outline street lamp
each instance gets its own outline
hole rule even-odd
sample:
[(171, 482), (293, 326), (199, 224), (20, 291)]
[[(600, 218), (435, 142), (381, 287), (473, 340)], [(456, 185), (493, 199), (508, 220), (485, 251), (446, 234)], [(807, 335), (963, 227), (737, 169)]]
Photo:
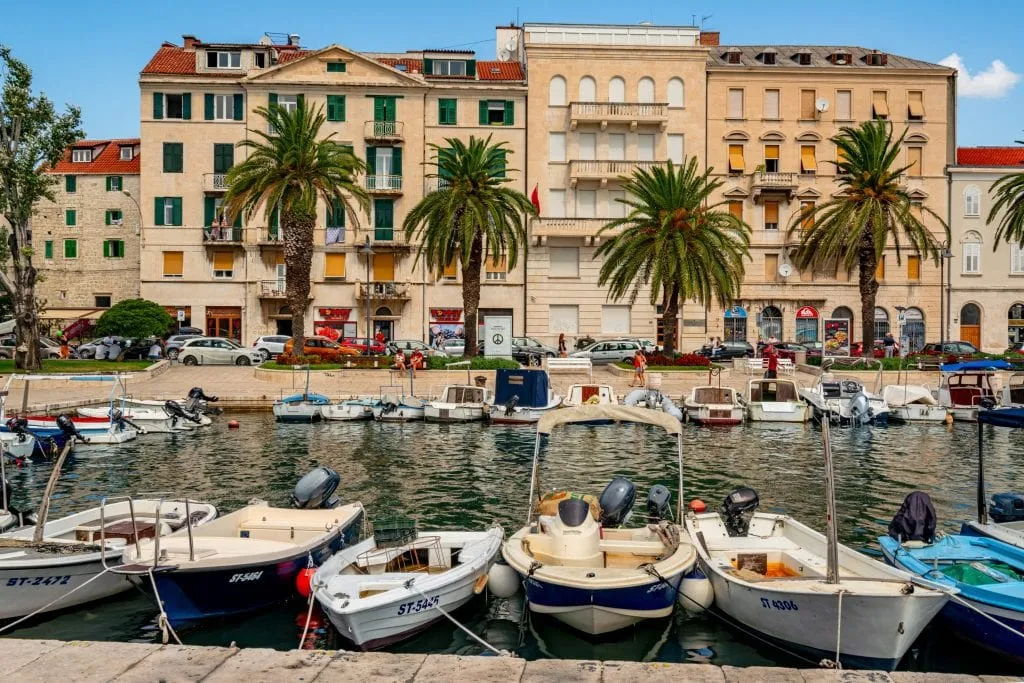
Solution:
[(138, 202), (130, 192), (130, 191), (126, 189), (122, 190), (123, 194), (129, 198), (136, 207), (139, 214), (140, 220), (139, 228), (136, 231), (136, 235), (139, 236), (141, 235), (141, 229), (143, 221), (143, 215), (140, 206)]
[(371, 300), (370, 302), (371, 288), (370, 277), (371, 259), (375, 252), (372, 248), (370, 238), (367, 234), (364, 244), (359, 250), (366, 258), (366, 268), (367, 270), (365, 295), (366, 299), (366, 325), (367, 351), (369, 352), (372, 342), (370, 312)]
[(950, 315), (951, 281), (951, 262), (953, 255), (949, 248), (949, 244), (944, 242), (940, 256), (940, 331), (941, 339), (940, 341), (944, 343), (950, 341), (949, 336)]

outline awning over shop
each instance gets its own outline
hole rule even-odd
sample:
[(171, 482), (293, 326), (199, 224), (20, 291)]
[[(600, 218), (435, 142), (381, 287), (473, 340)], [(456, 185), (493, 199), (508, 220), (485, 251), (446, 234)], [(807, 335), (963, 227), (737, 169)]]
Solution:
[(96, 320), (108, 309), (102, 308), (98, 309), (66, 308), (51, 308), (43, 311), (40, 315), (41, 320), (71, 320), (75, 319)]

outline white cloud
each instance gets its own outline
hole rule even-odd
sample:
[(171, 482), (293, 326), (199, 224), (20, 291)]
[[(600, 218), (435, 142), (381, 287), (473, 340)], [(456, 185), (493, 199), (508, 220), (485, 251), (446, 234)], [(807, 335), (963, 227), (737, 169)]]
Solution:
[(993, 99), (1005, 97), (1021, 79), (1021, 75), (1010, 70), (1003, 61), (997, 59), (992, 61), (987, 69), (972, 75), (968, 70), (962, 58), (955, 52), (943, 59), (938, 64), (954, 68), (958, 71), (957, 86), (957, 91), (959, 95), (966, 97)]

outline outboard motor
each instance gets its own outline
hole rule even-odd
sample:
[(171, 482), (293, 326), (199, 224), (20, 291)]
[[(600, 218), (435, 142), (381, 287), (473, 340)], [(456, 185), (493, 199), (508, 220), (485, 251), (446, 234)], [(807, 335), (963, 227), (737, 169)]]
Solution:
[(55, 421), (56, 425), (61, 431), (72, 443), (76, 439), (80, 440), (85, 443), (88, 443), (88, 439), (82, 435), (74, 424), (71, 418), (66, 414), (61, 414), (56, 417)]
[(164, 411), (177, 422), (179, 420), (187, 420), (199, 424), (201, 421), (197, 414), (187, 411), (179, 404), (175, 401), (169, 400), (164, 403)]
[(142, 434), (146, 433), (146, 430), (124, 416), (123, 411), (115, 407), (111, 412), (110, 417), (112, 424), (116, 424), (123, 431), (125, 424), (133, 428)]
[(914, 491), (907, 496), (888, 527), (888, 535), (901, 543), (908, 541), (921, 541), (925, 543), (930, 543), (934, 540), (937, 522), (936, 512), (928, 494), (920, 491)]
[(629, 516), (635, 501), (636, 489), (633, 483), (624, 477), (615, 477), (605, 488), (599, 498), (599, 505), (601, 510), (600, 523), (605, 527), (618, 527), (625, 523)]
[(25, 437), (31, 435), (31, 433), (28, 429), (28, 420), (23, 417), (13, 417), (7, 420), (6, 425), (9, 430), (20, 437), (18, 442), (23, 442)]
[(513, 394), (509, 399), (504, 406), (504, 416), (511, 416), (515, 413), (515, 408), (519, 402), (519, 398), (518, 394)]
[(979, 399), (979, 405), (986, 410), (994, 409), (997, 405), (996, 401), (993, 397), (989, 396), (985, 396)]
[(751, 487), (742, 487), (734, 490), (726, 497), (723, 503), (723, 510), (725, 525), (730, 536), (741, 537), (746, 536), (749, 528), (749, 519), (745, 517), (746, 513), (753, 513), (759, 507), (759, 494)]
[(650, 523), (656, 523), (662, 520), (672, 520), (671, 499), (671, 493), (664, 485), (656, 484), (650, 490), (647, 499), (647, 511)]
[(860, 391), (854, 396), (849, 405), (851, 422), (857, 425), (869, 423), (874, 418), (874, 413), (871, 407), (868, 399), (864, 392)]
[(340, 476), (332, 469), (325, 467), (317, 467), (302, 477), (295, 486), (292, 497), (293, 506), (300, 509), (331, 509), (339, 506), (341, 502), (339, 498), (334, 495), (341, 481)]
[(213, 414), (218, 414), (223, 411), (219, 409), (210, 408), (207, 404), (217, 402), (219, 399), (215, 396), (207, 396), (201, 387), (194, 387), (188, 391), (185, 409), (191, 412)]
[(992, 496), (992, 503), (989, 508), (989, 513), (993, 521), (999, 523), (1024, 521), (1024, 494), (1018, 493), (997, 493)]

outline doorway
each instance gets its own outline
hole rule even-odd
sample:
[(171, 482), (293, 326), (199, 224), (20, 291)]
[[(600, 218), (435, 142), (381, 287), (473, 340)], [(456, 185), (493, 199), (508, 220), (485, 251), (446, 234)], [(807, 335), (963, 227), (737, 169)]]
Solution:
[[(961, 308), (960, 315), (960, 341), (968, 342), (972, 344), (977, 348), (981, 349), (980, 337), (981, 323), (980, 325), (981, 313), (980, 309), (976, 304), (968, 303)], [(953, 341), (951, 340), (942, 340), (945, 341)]]
[(393, 313), (389, 307), (380, 307), (375, 310), (373, 323), (374, 329), (374, 336), (376, 337), (378, 332), (383, 334), (385, 341), (390, 341), (394, 339), (394, 322), (391, 318)]

